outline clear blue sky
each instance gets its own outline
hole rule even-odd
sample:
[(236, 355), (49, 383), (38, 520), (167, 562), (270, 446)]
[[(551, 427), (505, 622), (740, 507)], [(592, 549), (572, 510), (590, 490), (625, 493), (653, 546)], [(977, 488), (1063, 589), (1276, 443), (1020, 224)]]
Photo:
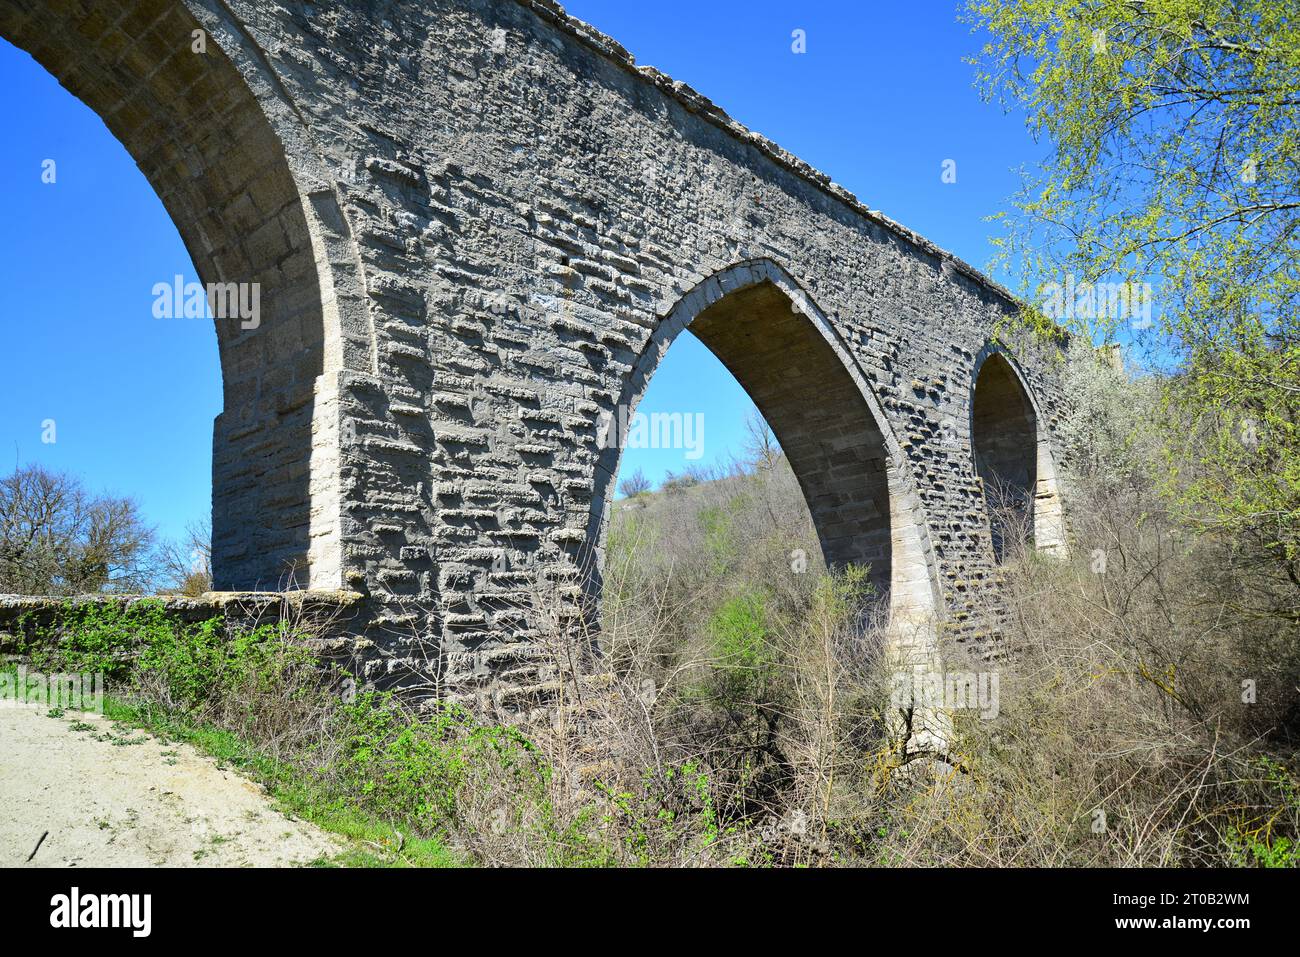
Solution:
[[(151, 286), (179, 274), (198, 279), (173, 225), (135, 164), (94, 115), (25, 54), (0, 40), (0, 182), (4, 183), (5, 228), (0, 231), (0, 472), (19, 462), (38, 462), (80, 475), (95, 489), (133, 496), (164, 535), (178, 536), (189, 521), (206, 516), (210, 497), (211, 424), (221, 404), (215, 336), (209, 321), (153, 319)], [(1017, 187), (1016, 166), (1034, 166), (1044, 150), (1029, 139), (1021, 119), (979, 101), (965, 57), (978, 51), (980, 40), (956, 20), (956, 6), (935, 0), (906, 4), (835, 2), (800, 5), (782, 1), (573, 0), (568, 11), (616, 38), (639, 59), (699, 89), (740, 120), (829, 174), (863, 200), (978, 266), (988, 262), (992, 227), (983, 218), (1001, 208)], [(641, 410), (705, 413), (705, 464), (740, 451), (744, 418), (753, 405), (700, 343), (683, 336), (655, 377)], [(640, 467), (653, 481), (688, 464), (681, 451), (628, 450), (623, 473)], [(57, 162), (57, 183), (41, 183), (43, 160)], [(806, 31), (807, 53), (792, 53), (792, 30)], [(941, 182), (942, 163), (956, 161), (957, 183)], [(42, 443), (42, 422), (56, 422), (57, 442)]]

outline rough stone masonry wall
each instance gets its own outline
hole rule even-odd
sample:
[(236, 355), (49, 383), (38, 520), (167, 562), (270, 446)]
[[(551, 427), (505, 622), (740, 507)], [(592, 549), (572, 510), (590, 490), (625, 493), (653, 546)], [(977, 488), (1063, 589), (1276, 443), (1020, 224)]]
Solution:
[[(623, 49), (543, 0), (430, 0), (315, 3), (187, 0), (188, 18), (206, 26), (267, 117), (299, 195), (282, 262), (310, 251), (318, 291), (259, 333), (269, 345), (289, 327), (317, 345), (273, 349), (222, 367), (274, 378), (284, 363), (318, 349), (299, 375), (313, 384), (309, 405), (285, 407), (310, 419), (311, 443), (295, 439), (299, 488), (310, 494), (299, 543), (312, 588), (350, 588), (370, 596), (370, 633), (385, 653), (369, 662), (369, 678), (396, 680), (409, 671), (435, 668), (448, 694), (473, 695), (498, 682), (525, 689), (547, 677), (531, 606), (539, 589), (579, 601), (582, 569), (598, 562), (604, 502), (596, 424), (617, 405), (660, 322), (711, 277), (748, 261), (789, 278), (830, 326), (879, 408), (896, 483), (916, 500), (911, 515), (947, 619), (960, 622), (994, 561), (969, 443), (972, 379), (999, 321), (1016, 308), (1009, 295), (970, 268), (863, 205), (823, 176), (733, 122), (699, 94), (634, 61)], [(1025, 341), (1007, 344), (1050, 432), (1060, 391), (1048, 359)], [(217, 427), (216, 499), (257, 451), (230, 446), (232, 410), (249, 400), (227, 382), (227, 409)], [(216, 201), (202, 211), (169, 206), (186, 236), (185, 216), (221, 222), (228, 208)], [(218, 566), (250, 557), (231, 546), (217, 551)], [(220, 523), (234, 537), (246, 511)], [(241, 151), (241, 133), (231, 129), (229, 149)], [(261, 429), (272, 457), (284, 451)]]

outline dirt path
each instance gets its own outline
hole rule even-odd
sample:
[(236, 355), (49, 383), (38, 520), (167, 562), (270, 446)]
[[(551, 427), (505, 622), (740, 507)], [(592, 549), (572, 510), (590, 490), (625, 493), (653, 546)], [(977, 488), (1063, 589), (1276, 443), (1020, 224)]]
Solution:
[(343, 848), (333, 838), (309, 824), (284, 816), (260, 787), (189, 746), (163, 743), (146, 733), (115, 725), (98, 715), (69, 712), (58, 719), (36, 708), (0, 706), (0, 867), (229, 866), (290, 866), (336, 855)]

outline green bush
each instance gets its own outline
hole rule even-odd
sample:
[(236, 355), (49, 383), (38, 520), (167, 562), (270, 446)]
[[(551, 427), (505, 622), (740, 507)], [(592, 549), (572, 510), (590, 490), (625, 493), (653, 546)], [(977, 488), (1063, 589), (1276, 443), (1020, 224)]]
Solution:
[(130, 605), (66, 603), (53, 624), (43, 627), (25, 626), (29, 637), (26, 648), (33, 665), (43, 669), (103, 674), (118, 690), (137, 695), (145, 684), (169, 706), (190, 712), (213, 702), (270, 693), (286, 687), (291, 670), (313, 668), (314, 659), (287, 622), (264, 624), (249, 628), (230, 628), (221, 616), (190, 625), (169, 617), (161, 601), (143, 600)]
[(608, 866), (624, 859), (601, 833), (607, 804), (592, 798), (555, 807), (554, 770), (532, 742), (516, 729), (478, 722), (467, 710), (444, 702), (420, 708), (392, 693), (368, 692), (349, 702), (330, 692), (331, 677), (304, 645), (304, 635), (288, 622), (233, 629), (220, 617), (189, 625), (170, 618), (161, 602), (141, 601), (130, 606), (68, 603), (52, 625), (26, 628), (28, 659), (45, 669), (102, 672), (112, 676), (110, 695), (141, 722), (168, 734), (236, 742), (244, 764), (298, 797), (298, 813), (325, 820), (362, 821), (375, 834), (374, 821), (390, 827), (398, 842), (383, 845), (400, 862), (404, 840), (457, 844), (457, 850), (490, 861), (576, 866)]
[(1258, 866), (1268, 868), (1300, 868), (1300, 843), (1290, 837), (1277, 833), (1280, 828), (1293, 827), (1300, 816), (1300, 784), (1284, 765), (1267, 756), (1257, 758), (1257, 766), (1264, 775), (1263, 783), (1270, 799), (1262, 802), (1268, 812), (1263, 818), (1230, 826), (1224, 836), (1230, 863), (1236, 866)]
[(214, 618), (192, 626), (179, 626), (150, 632), (148, 641), (140, 651), (138, 666), (140, 678), (151, 677), (164, 688), (171, 701), (183, 708), (193, 709), (213, 700), (238, 694), (249, 695), (267, 694), (290, 687), (289, 673), (293, 668), (311, 668), (315, 662), (307, 649), (296, 643), (292, 629), (284, 623), (265, 624), (249, 629), (228, 629), (222, 619)]
[(769, 615), (765, 595), (758, 591), (749, 591), (723, 602), (710, 620), (709, 627), (716, 662), (713, 669), (715, 690), (724, 704), (733, 706), (740, 703), (761, 701), (763, 690), (769, 683), (775, 664), (775, 659), (769, 641), (770, 632)]
[(140, 647), (156, 640), (176, 626), (166, 616), (161, 602), (143, 601), (127, 606), (120, 604), (79, 604), (68, 601), (63, 606), (54, 623), (48, 626), (34, 626), (28, 618), (19, 625), (28, 639), (26, 650), (34, 666), (47, 669), (102, 674), (109, 678), (122, 678), (129, 674), (133, 656)]
[[(369, 692), (334, 713), (334, 732), (342, 743), (339, 776), (341, 787), (390, 814), (411, 820), (430, 832), (444, 831), (461, 824), (461, 804), (467, 787), (482, 783), (489, 787), (508, 784), (514, 800), (528, 800), (544, 806), (549, 771), (531, 743), (515, 729), (477, 723), (466, 710), (449, 704), (436, 704), (428, 714), (417, 715), (388, 693)], [(486, 774), (498, 778), (496, 782), (480, 780)]]

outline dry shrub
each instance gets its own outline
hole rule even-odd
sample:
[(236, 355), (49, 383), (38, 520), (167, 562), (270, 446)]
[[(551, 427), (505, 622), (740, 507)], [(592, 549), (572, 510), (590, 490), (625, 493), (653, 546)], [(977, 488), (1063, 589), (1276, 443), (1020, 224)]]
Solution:
[[(948, 776), (918, 793), (896, 795), (888, 802), (890, 825), (883, 858), (891, 863), (1061, 866), (1222, 865), (1267, 856), (1267, 851), (1294, 845), (1300, 813), (1294, 790), (1295, 746), (1284, 724), (1296, 694), (1297, 652), (1295, 640), (1237, 608), (1235, 585), (1224, 572), (1219, 542), (1173, 548), (1163, 531), (1113, 508), (1092, 511), (1070, 561), (1026, 561), (1006, 574), (1012, 615), (1006, 636), (1013, 652), (998, 664), (1002, 712), (993, 722), (959, 714), (955, 746), (970, 774)], [(1254, 681), (1255, 703), (1243, 703), (1244, 681)], [(1105, 550), (1084, 546), (1105, 541)]]
[[(575, 615), (571, 598), (539, 589), (527, 609), (543, 644), (546, 705), (515, 726), (412, 695), (341, 699), (300, 667), (287, 647), (204, 703), (201, 715), (308, 769), (339, 799), (364, 805), (417, 833), (441, 836), (473, 861), (491, 865), (753, 865), (1100, 866), (1296, 864), (1300, 819), (1298, 767), (1300, 653), (1294, 581), (1254, 543), (1184, 533), (1162, 505), (1140, 399), (1112, 394), (1124, 386), (1085, 367), (1073, 371), (1082, 406), (1066, 421), (1066, 445), (1078, 454), (1066, 495), (1071, 540), (1068, 558), (1039, 557), (1026, 510), (990, 489), (989, 504), (1005, 535), (1000, 586), (976, 613), (1000, 631), (983, 642), (944, 640), (944, 671), (996, 675), (996, 715), (955, 707), (936, 715), (952, 725), (939, 751), (909, 748), (908, 713), (893, 696), (898, 670), (865, 568), (826, 574), (808, 512), (783, 458), (636, 497), (614, 515), (599, 623)], [(185, 707), (166, 690), (141, 683), (145, 694), (169, 707)], [(435, 673), (439, 649), (427, 649)]]
[(958, 712), (954, 745), (968, 774), (947, 775), (921, 789), (889, 795), (879, 858), (890, 863), (917, 864), (1148, 866), (1153, 865), (1295, 864), (1300, 811), (1297, 795), (1297, 688), (1300, 681), (1300, 641), (1294, 614), (1298, 593), (1284, 566), (1256, 544), (1186, 531), (1170, 515), (1158, 490), (1157, 411), (1150, 382), (1135, 382), (1076, 354), (1068, 374), (1079, 403), (1063, 429), (1075, 464), (1066, 498), (1072, 539), (1069, 559), (1038, 558), (1028, 533), (1011, 537), (1000, 595), (986, 595), (986, 618), (1001, 621), (1000, 716), (991, 722)]
[(1294, 615), (1295, 589), (1282, 567), (1248, 543), (1188, 534), (1167, 514), (1151, 471), (1158, 461), (1151, 435), (1134, 432), (1157, 415), (1143, 383), (1093, 382), (1099, 372), (1074, 368), (1084, 400), (1067, 423), (1068, 443), (1087, 450), (1066, 491), (1072, 540), (1069, 558), (1044, 558), (1034, 552), (1031, 516), (1021, 503), (989, 488), (987, 505), (1004, 533), (1002, 584), (976, 616), (996, 624), (1000, 633), (976, 645), (945, 642), (945, 671), (992, 672), (998, 680), (997, 717), (953, 709), (947, 752), (936, 756), (900, 751), (884, 630), (851, 610), (863, 600), (850, 579), (828, 577), (815, 564), (808, 575), (791, 575), (789, 557), (796, 547), (817, 554), (811, 524), (785, 467), (727, 476), (638, 501), (616, 517), (600, 642), (607, 686), (579, 703), (585, 718), (541, 747), (558, 776), (580, 781), (565, 792), (596, 804), (602, 833), (620, 863), (709, 863), (1124, 866), (1294, 863), (1300, 806), (1295, 772), (1300, 658)]

